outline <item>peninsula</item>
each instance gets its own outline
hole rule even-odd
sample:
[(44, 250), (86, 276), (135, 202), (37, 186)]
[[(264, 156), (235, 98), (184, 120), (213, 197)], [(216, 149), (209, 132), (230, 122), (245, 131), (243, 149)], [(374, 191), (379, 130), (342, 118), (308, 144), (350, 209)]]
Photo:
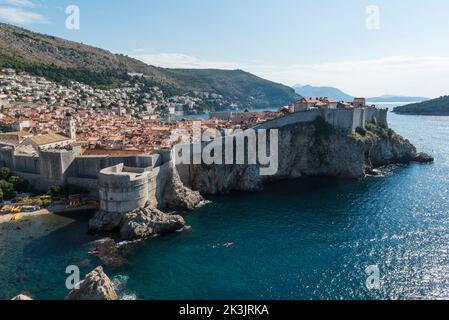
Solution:
[(419, 103), (410, 104), (394, 108), (394, 113), (406, 115), (419, 115), (442, 116), (449, 116), (449, 96), (443, 96), (436, 99), (426, 101)]

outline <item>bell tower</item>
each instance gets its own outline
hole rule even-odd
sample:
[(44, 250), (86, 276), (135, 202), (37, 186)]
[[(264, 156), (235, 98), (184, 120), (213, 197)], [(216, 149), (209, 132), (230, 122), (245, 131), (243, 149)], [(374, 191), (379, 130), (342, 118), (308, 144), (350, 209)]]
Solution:
[(65, 133), (71, 140), (76, 141), (76, 126), (75, 121), (70, 113), (68, 113), (66, 114), (65, 123)]

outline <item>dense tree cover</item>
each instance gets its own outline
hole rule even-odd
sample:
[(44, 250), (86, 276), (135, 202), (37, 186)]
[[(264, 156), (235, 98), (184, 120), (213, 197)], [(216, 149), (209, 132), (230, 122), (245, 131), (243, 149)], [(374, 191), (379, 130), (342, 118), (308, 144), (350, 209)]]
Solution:
[(17, 176), (12, 176), (10, 169), (6, 167), (2, 167), (0, 170), (0, 199), (10, 200), (14, 198), (18, 193), (28, 192), (29, 188), (29, 182)]
[(67, 184), (65, 185), (55, 185), (51, 186), (50, 191), (51, 195), (54, 197), (63, 197), (67, 198), (72, 195), (86, 195), (90, 192), (88, 190), (82, 187), (74, 185)]
[(411, 104), (394, 108), (394, 112), (398, 114), (419, 115), (449, 115), (449, 96), (443, 96), (436, 99), (425, 101), (424, 102)]
[(2, 67), (11, 68), (20, 71), (27, 72), (34, 75), (44, 77), (47, 79), (55, 82), (67, 84), (71, 81), (77, 81), (95, 87), (109, 88), (117, 87), (122, 82), (130, 80), (130, 78), (126, 71), (122, 70), (108, 70), (97, 72), (84, 68), (65, 68), (59, 67), (53, 64), (47, 65), (30, 64), (21, 62), (15, 59), (6, 59), (4, 56), (0, 58), (0, 64)]

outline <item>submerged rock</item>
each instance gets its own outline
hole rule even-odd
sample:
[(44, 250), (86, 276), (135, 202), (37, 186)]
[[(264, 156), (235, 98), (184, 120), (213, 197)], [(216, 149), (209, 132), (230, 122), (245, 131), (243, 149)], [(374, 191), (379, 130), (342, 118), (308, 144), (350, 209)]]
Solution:
[(109, 278), (103, 271), (103, 267), (98, 267), (94, 270), (86, 275), (85, 279), (79, 283), (79, 289), (75, 289), (70, 292), (66, 298), (66, 300), (119, 300), (119, 297), (116, 291), (112, 282)]
[(104, 238), (92, 242), (89, 244), (99, 252), (96, 255), (101, 261), (105, 266), (117, 268), (122, 266), (126, 263), (125, 259), (118, 248), (116, 243), (114, 239), (110, 238)]
[(124, 216), (121, 222), (120, 235), (123, 240), (128, 240), (143, 239), (162, 234), (173, 232), (183, 228), (185, 225), (184, 219), (178, 215), (172, 215), (166, 214), (157, 209), (151, 208), (143, 208), (141, 209), (137, 209), (124, 215)]
[(26, 301), (33, 300), (33, 299), (26, 295), (21, 294), (17, 296), (10, 300), (21, 301)]

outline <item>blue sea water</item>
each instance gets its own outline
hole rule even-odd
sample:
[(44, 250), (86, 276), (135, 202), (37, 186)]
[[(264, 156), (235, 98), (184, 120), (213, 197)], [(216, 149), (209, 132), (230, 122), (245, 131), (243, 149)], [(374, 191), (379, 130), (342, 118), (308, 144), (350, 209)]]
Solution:
[[(389, 114), (391, 127), (414, 143), (419, 149), (433, 154), (436, 160), (434, 165), (413, 164), (389, 169), (385, 176), (353, 181), (317, 178), (277, 183), (258, 193), (239, 193), (210, 199), (211, 203), (185, 216), (193, 230), (157, 238), (134, 246), (126, 255), (127, 263), (119, 268), (105, 267), (109, 276), (127, 279), (126, 290), (140, 299), (440, 299), (449, 298), (449, 192), (448, 188), (449, 168), (449, 117), (404, 116)], [(48, 232), (34, 239), (14, 239), (0, 243), (0, 298), (6, 299), (24, 291), (39, 299), (62, 299), (66, 295), (65, 282), (65, 267), (70, 264), (80, 265), (82, 272), (88, 272), (100, 262), (87, 255), (91, 237), (85, 235), (86, 218), (76, 218), (56, 227), (48, 226)], [(368, 275), (364, 272), (367, 266), (377, 266), (380, 271), (380, 290), (370, 290), (365, 286)], [(222, 245), (233, 241), (233, 246), (227, 248)]]

